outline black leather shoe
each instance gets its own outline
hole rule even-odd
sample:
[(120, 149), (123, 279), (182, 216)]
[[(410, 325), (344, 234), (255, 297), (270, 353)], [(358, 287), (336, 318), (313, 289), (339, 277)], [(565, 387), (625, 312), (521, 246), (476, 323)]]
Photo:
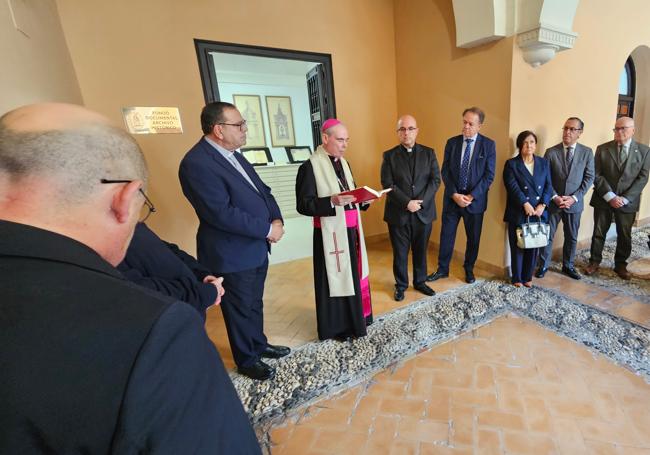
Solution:
[(432, 296), (435, 295), (435, 291), (425, 284), (423, 283), (419, 283), (421, 284), (414, 285), (414, 289), (428, 296)]
[(289, 347), (281, 346), (276, 346), (268, 344), (264, 351), (261, 353), (261, 357), (268, 358), (273, 358), (275, 359), (283, 357), (289, 354), (291, 351)]
[(272, 367), (260, 360), (259, 360), (252, 365), (248, 367), (238, 367), (238, 373), (246, 376), (252, 379), (259, 380), (266, 380), (274, 376), (275, 371)]
[(475, 282), (476, 280), (472, 270), (466, 270), (465, 274), (466, 280), (466, 282), (470, 284)]
[(546, 267), (541, 267), (536, 271), (535, 276), (536, 278), (540, 278), (540, 279), (544, 277), (548, 270), (548, 268)]
[(448, 277), (448, 273), (443, 273), (439, 271), (436, 271), (436, 272), (427, 276), (426, 281), (433, 282), (431, 281), (435, 281), (439, 279), (446, 278)]
[(395, 288), (394, 295), (395, 302), (396, 301), (400, 301), (404, 300), (405, 296), (404, 294), (404, 290), (397, 288)]
[(572, 278), (572, 279), (579, 280), (581, 279), (581, 275), (573, 268), (566, 267), (562, 267), (562, 273)]

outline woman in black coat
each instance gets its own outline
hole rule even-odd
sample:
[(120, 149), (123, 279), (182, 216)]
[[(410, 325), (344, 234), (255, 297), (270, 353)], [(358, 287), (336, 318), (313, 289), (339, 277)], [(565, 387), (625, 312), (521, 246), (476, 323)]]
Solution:
[(520, 154), (506, 161), (503, 176), (508, 196), (504, 219), (507, 224), (511, 256), (511, 265), (512, 283), (518, 287), (522, 286), (531, 287), (534, 268), (539, 254), (539, 248), (533, 249), (522, 249), (517, 246), (516, 228), (526, 222), (529, 216), (531, 221), (537, 221), (538, 217), (545, 222), (547, 218), (547, 206), (553, 193), (549, 163), (543, 158), (535, 155), (537, 136), (531, 131), (523, 131), (517, 136), (516, 145)]

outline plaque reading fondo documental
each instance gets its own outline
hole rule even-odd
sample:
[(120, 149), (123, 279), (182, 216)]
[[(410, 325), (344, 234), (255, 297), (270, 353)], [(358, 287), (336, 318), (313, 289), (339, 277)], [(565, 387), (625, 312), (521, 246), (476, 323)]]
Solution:
[(179, 110), (177, 107), (123, 107), (122, 111), (125, 123), (128, 129), (131, 134), (179, 134), (183, 133)]

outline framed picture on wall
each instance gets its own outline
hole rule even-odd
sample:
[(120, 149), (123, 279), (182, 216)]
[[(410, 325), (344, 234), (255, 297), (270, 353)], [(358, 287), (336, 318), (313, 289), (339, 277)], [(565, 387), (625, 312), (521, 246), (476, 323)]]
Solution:
[(269, 163), (273, 161), (271, 153), (268, 147), (249, 147), (243, 148), (241, 150), (242, 155), (254, 166), (265, 166)]
[(295, 146), (294, 128), (291, 103), (290, 97), (286, 96), (265, 96), (268, 116), (272, 147), (278, 147)]
[(310, 147), (306, 146), (286, 146), (285, 149), (290, 163), (301, 163), (307, 161), (312, 153)]
[(233, 97), (233, 103), (241, 113), (242, 117), (246, 120), (248, 129), (247, 134), (247, 147), (266, 147), (266, 142), (261, 104), (261, 99), (259, 95), (243, 95), (235, 94)]

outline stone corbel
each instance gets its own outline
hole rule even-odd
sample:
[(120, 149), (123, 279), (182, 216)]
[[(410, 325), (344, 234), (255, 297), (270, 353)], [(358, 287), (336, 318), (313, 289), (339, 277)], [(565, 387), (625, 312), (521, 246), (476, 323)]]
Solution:
[(556, 28), (541, 23), (538, 27), (518, 34), (517, 39), (518, 46), (522, 49), (524, 60), (533, 67), (539, 67), (553, 58), (558, 52), (572, 48), (577, 37), (577, 33)]

